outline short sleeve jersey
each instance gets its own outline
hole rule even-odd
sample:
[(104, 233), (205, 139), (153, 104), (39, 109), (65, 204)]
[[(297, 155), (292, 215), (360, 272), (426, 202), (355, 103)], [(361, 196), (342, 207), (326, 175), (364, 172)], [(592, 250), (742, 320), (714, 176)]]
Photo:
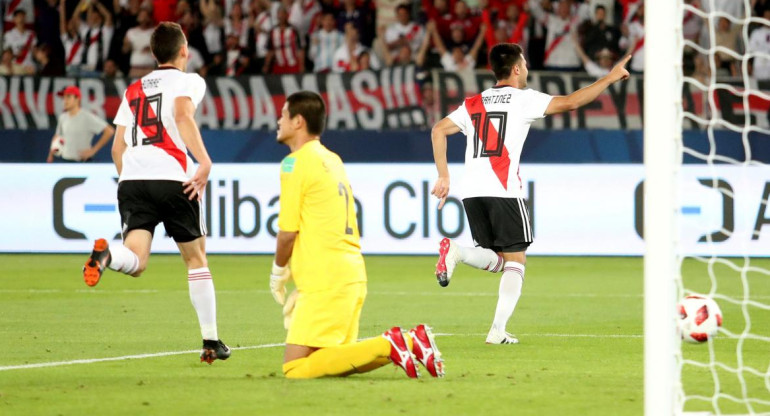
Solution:
[(467, 138), (465, 157), (465, 173), (460, 186), (460, 193), (463, 198), (478, 197), (497, 197), (520, 198), (524, 197), (522, 182), (519, 172), (520, 155), (532, 122), (544, 117), (547, 108), (553, 96), (529, 89), (520, 89), (509, 86), (495, 86), (465, 100), (461, 106), (447, 116), (456, 125)]
[(188, 74), (172, 68), (162, 68), (154, 71), (133, 83), (127, 88), (113, 123), (119, 126), (125, 126), (124, 140), (128, 146), (123, 155), (123, 167), (119, 180), (171, 180), (183, 182), (191, 178), (194, 172), (192, 160), (178, 130), (174, 116), (175, 99), (179, 97), (189, 97), (197, 108), (205, 93), (206, 87), (205, 81), (198, 74)]
[(290, 261), (293, 278), (300, 292), (315, 292), (333, 289), (352, 283), (366, 281), (366, 273), (360, 248), (355, 201), (340, 157), (326, 148), (317, 140), (312, 140), (285, 158), (281, 164), (281, 187), (278, 226), (281, 231), (298, 232)]

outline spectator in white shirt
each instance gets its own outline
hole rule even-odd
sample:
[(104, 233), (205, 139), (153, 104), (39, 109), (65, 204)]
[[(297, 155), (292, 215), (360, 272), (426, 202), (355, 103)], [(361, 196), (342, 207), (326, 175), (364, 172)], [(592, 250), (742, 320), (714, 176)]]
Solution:
[(644, 22), (644, 2), (639, 4), (634, 15), (630, 16), (629, 22), (626, 29), (622, 30), (624, 34), (620, 41), (620, 45), (621, 49), (626, 48), (628, 54), (633, 56), (629, 66), (630, 71), (637, 73), (642, 73), (644, 69), (644, 41), (645, 37)]
[(314, 65), (313, 71), (317, 73), (323, 73), (331, 71), (334, 65), (334, 55), (338, 48), (344, 44), (344, 35), (337, 30), (335, 15), (330, 11), (322, 13), (321, 20), (321, 29), (316, 31), (311, 35), (310, 48), (310, 56), (312, 57)]
[(29, 75), (35, 72), (33, 67), (25, 67), (17, 63), (15, 61), (13, 52), (11, 48), (7, 48), (2, 51), (2, 55), (0, 59), (0, 75), (12, 76), (13, 75)]
[[(761, 25), (750, 33), (747, 53), (752, 54), (762, 54), (766, 55), (770, 54), (770, 27), (766, 25)], [(754, 55), (752, 66), (752, 78), (761, 81), (765, 81), (770, 80), (770, 59), (760, 56)], [(766, 8), (763, 13), (763, 19), (770, 20), (770, 8)]]
[(231, 10), (228, 19), (224, 20), (224, 30), (226, 37), (233, 35), (238, 39), (238, 43), (240, 47), (247, 47), (248, 43), (248, 34), (249, 22), (244, 16), (242, 5), (238, 2), (234, 2), (231, 7)]
[(596, 60), (592, 60), (585, 52), (579, 42), (575, 33), (571, 38), (572, 43), (581, 59), (585, 70), (589, 75), (598, 78), (607, 75), (612, 68), (614, 63), (614, 53), (607, 48), (603, 48), (595, 53)]
[(539, 22), (543, 24), (547, 30), (544, 59), (544, 65), (546, 69), (555, 70), (577, 70), (580, 66), (580, 59), (575, 50), (570, 39), (570, 33), (577, 30), (579, 23), (577, 15), (573, 14), (570, 6), (570, 2), (566, 0), (562, 0), (557, 4), (555, 13), (546, 13), (539, 5), (539, 3), (531, 3), (537, 6), (530, 8), (533, 14)]
[(123, 52), (126, 53), (131, 52), (129, 77), (136, 78), (144, 76), (153, 70), (155, 66), (155, 62), (150, 49), (150, 42), (151, 36), (154, 30), (154, 26), (151, 15), (147, 9), (141, 9), (137, 17), (137, 21), (139, 25), (128, 30), (124, 39)]
[(110, 12), (98, 1), (88, 1), (84, 0), (78, 8), (87, 10), (86, 19), (85, 23), (81, 21), (79, 29), (83, 52), (80, 62), (81, 71), (86, 71), (90, 73), (102, 72), (103, 68), (103, 63), (107, 58), (114, 31), (112, 16)]
[(406, 4), (402, 4), (397, 7), (396, 15), (397, 21), (389, 26), (385, 33), (385, 43), (390, 54), (395, 58), (399, 53), (399, 49), (403, 46), (408, 46), (411, 50), (413, 54), (416, 54), (422, 42), (425, 32), (419, 24), (411, 21), (411, 15), (410, 6)]
[(380, 64), (376, 56), (369, 51), (359, 40), (359, 35), (357, 29), (352, 22), (348, 22), (345, 26), (345, 43), (338, 48), (334, 56), (334, 66), (332, 71), (337, 73), (346, 72), (354, 72), (365, 69), (380, 69)]
[(79, 68), (82, 58), (84, 47), (79, 31), (79, 19), (74, 17), (68, 20), (66, 14), (66, 2), (62, 0), (59, 4), (60, 33), (60, 37), (64, 50), (64, 61), (65, 67), (70, 74), (74, 75), (79, 72)]
[(209, 54), (213, 55), (218, 54), (224, 51), (225, 36), (224, 21), (222, 15), (222, 10), (215, 0), (201, 0), (200, 5), (201, 14), (204, 18), (203, 28), (203, 33), (205, 41)]
[(24, 9), (18, 8), (14, 11), (13, 18), (15, 24), (14, 28), (5, 33), (3, 41), (5, 48), (9, 48), (13, 51), (15, 63), (24, 67), (33, 67), (33, 52), (36, 42), (36, 35), (34, 31), (27, 29), (26, 22), (26, 17), (27, 13)]
[(455, 72), (469, 70), (473, 70), (476, 65), (476, 59), (479, 51), (483, 43), (486, 30), (486, 26), (482, 25), (480, 29), (473, 45), (467, 53), (463, 49), (462, 44), (455, 44), (449, 51), (440, 36), (434, 22), (430, 22), (428, 26), (429, 35), (432, 37), (434, 44), (439, 52), (442, 66), (444, 70)]

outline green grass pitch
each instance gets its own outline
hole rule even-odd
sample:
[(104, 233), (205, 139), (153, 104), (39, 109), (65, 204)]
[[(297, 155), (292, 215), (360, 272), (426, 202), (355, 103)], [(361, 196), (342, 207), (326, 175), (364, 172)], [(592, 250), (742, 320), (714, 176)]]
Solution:
[[(152, 255), (147, 273), (138, 280), (108, 271), (95, 289), (84, 286), (80, 270), (85, 255), (0, 255), (0, 415), (224, 414), (327, 415), (357, 414), (374, 415), (635, 415), (643, 412), (642, 258), (531, 257), (528, 262), (524, 292), (508, 329), (520, 337), (520, 345), (493, 346), (483, 343), (496, 306), (498, 276), (459, 265), (449, 287), (440, 289), (433, 276), (434, 257), (366, 257), (370, 289), (361, 322), (361, 337), (377, 336), (394, 324), (408, 328), (424, 321), (432, 326), (445, 359), (447, 375), (444, 379), (407, 379), (401, 370), (391, 365), (370, 373), (343, 378), (296, 381), (285, 380), (281, 373), (284, 334), (280, 307), (272, 300), (267, 285), (271, 256), (209, 256), (217, 292), (219, 334), (235, 350), (230, 360), (209, 365), (198, 362), (200, 339), (196, 316), (188, 298), (185, 268), (179, 256)], [(767, 370), (770, 353), (767, 342), (752, 341), (742, 344), (744, 364)], [(713, 397), (715, 388), (711, 371), (684, 369), (685, 383), (696, 393)], [(740, 305), (722, 303), (726, 329), (739, 334), (747, 323)], [(729, 365), (736, 365), (736, 342), (721, 334), (712, 345), (715, 354)], [(688, 261), (683, 271), (693, 287), (709, 287), (707, 266)], [(748, 306), (752, 332), (769, 335), (770, 312)], [(770, 304), (770, 277), (751, 276), (751, 296)], [(741, 395), (737, 376), (717, 368), (721, 392)], [(759, 377), (744, 374), (749, 395), (767, 399), (770, 394)], [(725, 267), (726, 280), (718, 288), (733, 295), (742, 293), (740, 277)], [(685, 357), (709, 360), (709, 345), (684, 345)], [(746, 412), (746, 406), (719, 398), (721, 412)], [(690, 401), (687, 410), (713, 410), (711, 403)], [(12, 368), (40, 363), (69, 363), (43, 367)], [(770, 261), (755, 261), (752, 265), (770, 269)], [(756, 405), (754, 411), (770, 411), (770, 407)]]

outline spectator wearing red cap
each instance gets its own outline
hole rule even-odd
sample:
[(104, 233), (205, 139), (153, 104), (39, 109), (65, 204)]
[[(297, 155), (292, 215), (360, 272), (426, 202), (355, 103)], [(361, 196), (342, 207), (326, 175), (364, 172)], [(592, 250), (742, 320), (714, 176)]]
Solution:
[[(106, 122), (90, 112), (81, 110), (81, 90), (76, 86), (68, 86), (56, 94), (63, 97), (63, 104), (64, 112), (59, 117), (55, 134), (52, 140), (51, 147), (46, 161), (50, 163), (54, 161), (54, 156), (59, 157), (63, 161), (75, 162), (88, 161), (103, 147), (109, 142), (114, 133), (114, 128)], [(102, 133), (99, 139), (94, 145), (90, 144), (97, 133)]]

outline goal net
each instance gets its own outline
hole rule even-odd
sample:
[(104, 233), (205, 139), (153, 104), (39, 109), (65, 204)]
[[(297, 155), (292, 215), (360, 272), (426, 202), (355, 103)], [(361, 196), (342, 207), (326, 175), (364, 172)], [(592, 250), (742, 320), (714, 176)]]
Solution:
[[(770, 73), (770, 27), (770, 22), (756, 5), (760, 0), (646, 0), (645, 49), (645, 240), (647, 247), (645, 258), (645, 415), (689, 414), (770, 414), (770, 259), (770, 138)], [(690, 294), (705, 294), (716, 300), (722, 311), (723, 323), (716, 337), (703, 344), (684, 344), (676, 332), (676, 301)]]

